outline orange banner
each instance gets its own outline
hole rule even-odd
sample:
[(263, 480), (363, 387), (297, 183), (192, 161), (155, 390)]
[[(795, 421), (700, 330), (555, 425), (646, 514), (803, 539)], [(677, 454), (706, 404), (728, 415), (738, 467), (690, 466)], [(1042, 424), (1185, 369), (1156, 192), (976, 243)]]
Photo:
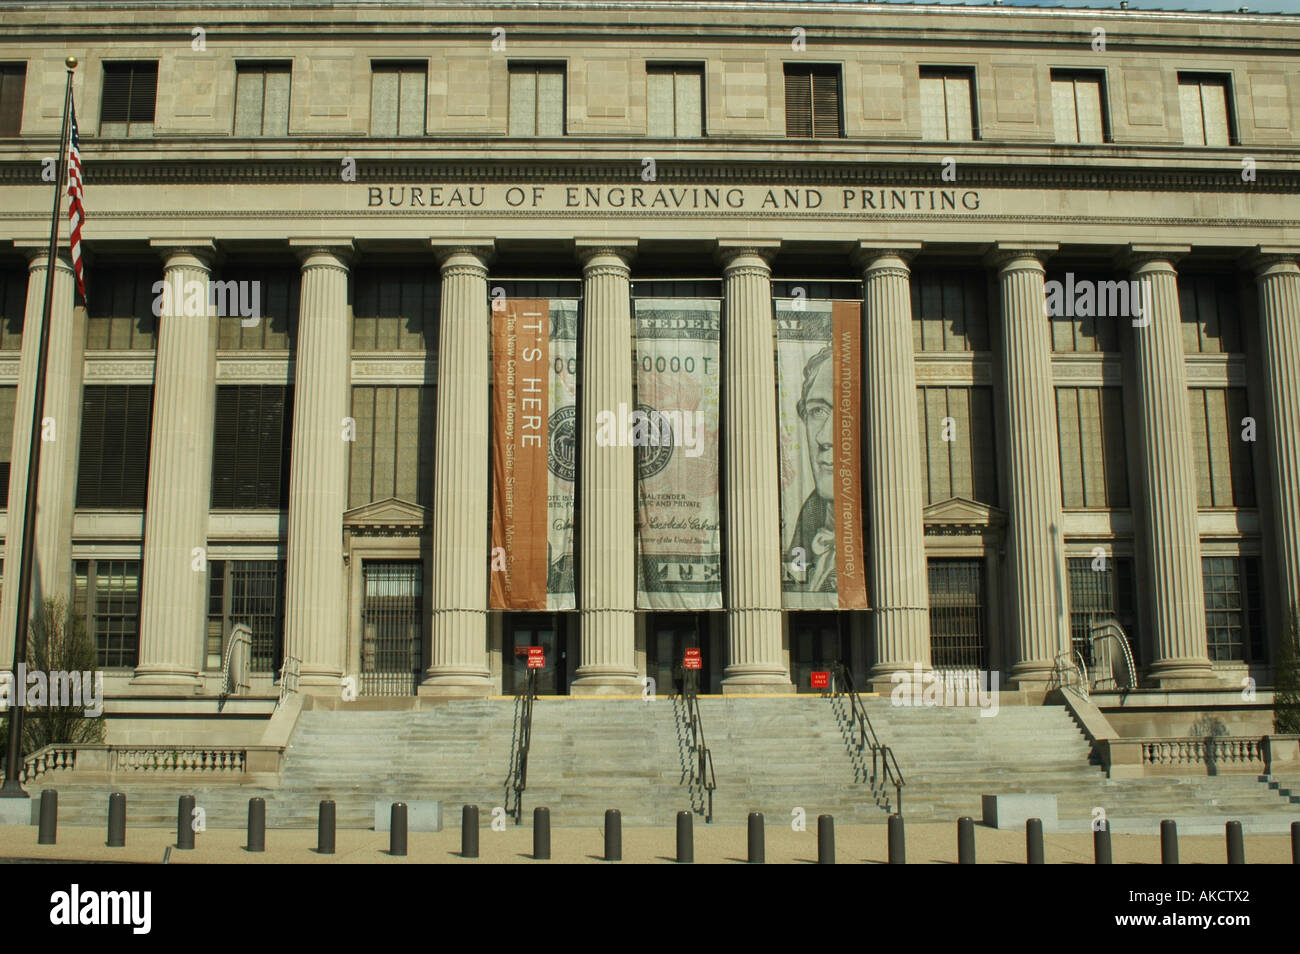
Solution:
[(490, 604), (493, 609), (546, 610), (548, 570), (547, 535), (550, 353), (549, 348), (549, 300), (513, 299), (495, 302), (492, 311), (493, 420), (492, 424), (493, 504)]
[(867, 608), (865, 554), (861, 505), (861, 435), (862, 431), (860, 373), (862, 358), (860, 347), (861, 304), (857, 302), (837, 300), (832, 303), (832, 333), (834, 368), (835, 422), (834, 449), (836, 561), (839, 604), (841, 608)]

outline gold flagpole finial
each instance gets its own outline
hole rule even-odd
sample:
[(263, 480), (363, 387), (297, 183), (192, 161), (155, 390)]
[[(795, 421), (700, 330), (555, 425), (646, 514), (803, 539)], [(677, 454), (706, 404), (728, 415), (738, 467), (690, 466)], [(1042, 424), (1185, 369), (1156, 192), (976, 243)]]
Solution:
[(68, 69), (72, 70), (76, 68), (78, 64), (77, 58), (73, 56), (68, 56), (65, 62)]

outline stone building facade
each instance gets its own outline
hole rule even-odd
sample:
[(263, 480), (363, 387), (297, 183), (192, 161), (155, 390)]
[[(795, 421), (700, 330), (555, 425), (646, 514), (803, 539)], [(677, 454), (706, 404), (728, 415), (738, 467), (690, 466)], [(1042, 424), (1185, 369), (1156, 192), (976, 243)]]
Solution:
[[(233, 625), (252, 627), (252, 686), (269, 691), (288, 657), (306, 690), (331, 695), (352, 675), (364, 694), (459, 695), (518, 691), (529, 646), (543, 647), (547, 692), (640, 693), (644, 676), (671, 680), (685, 646), (700, 646), (712, 691), (790, 691), (838, 659), (878, 685), (919, 668), (1001, 671), (1005, 683), (1034, 692), (1053, 685), (1100, 619), (1116, 616), (1127, 633), (1143, 685), (1168, 689), (1268, 685), (1300, 574), (1300, 17), (772, 2), (268, 3), (9, 4), (0, 41), (0, 392), (9, 477), (0, 658), (10, 658), (30, 405), (44, 278), (50, 194), (40, 169), (57, 142), (65, 56), (78, 57), (74, 88), (86, 174), (87, 301), (78, 296), (67, 260), (56, 267), (36, 541), (39, 592), (67, 595), (87, 617), (112, 696), (217, 695)], [(638, 599), (635, 449), (596, 440), (598, 413), (635, 403), (636, 307), (654, 298), (720, 302), (718, 461), (722, 602), (705, 610), (655, 611)], [(579, 300), (572, 609), (520, 611), (491, 608), (494, 299)], [(796, 610), (786, 600), (774, 299), (860, 302), (861, 506), (869, 609)], [(256, 317), (231, 303), (256, 280)], [(196, 316), (187, 283), (205, 288)]]

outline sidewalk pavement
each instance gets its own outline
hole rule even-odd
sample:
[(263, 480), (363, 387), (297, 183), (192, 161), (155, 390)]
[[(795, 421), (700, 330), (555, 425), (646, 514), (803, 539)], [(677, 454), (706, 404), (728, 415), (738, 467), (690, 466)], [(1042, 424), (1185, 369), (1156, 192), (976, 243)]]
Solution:
[[(389, 856), (389, 834), (370, 830), (338, 830), (335, 855), (316, 854), (317, 835), (314, 829), (267, 830), (265, 853), (248, 853), (244, 830), (217, 829), (196, 833), (194, 850), (171, 849), (171, 864), (274, 864), (547, 863), (532, 861), (532, 827), (511, 825), (504, 831), (480, 830), (480, 858), (460, 858), (460, 829), (409, 834), (407, 857)], [(161, 863), (167, 847), (176, 845), (175, 829), (128, 829), (125, 848), (107, 848), (105, 828), (59, 827), (55, 846), (38, 846), (36, 826), (0, 826), (0, 859)], [(909, 863), (956, 863), (956, 824), (916, 823), (906, 828), (906, 850)], [(886, 863), (888, 858), (886, 825), (848, 825), (836, 827), (836, 854), (838, 863)], [(694, 833), (696, 863), (745, 863), (747, 856), (746, 828), (704, 825), (696, 821)], [(622, 863), (671, 863), (676, 859), (674, 828), (624, 828)], [(766, 830), (767, 863), (815, 863), (817, 859), (816, 821), (810, 818), (807, 832), (794, 832), (787, 826), (769, 825)], [(600, 863), (603, 859), (603, 831), (598, 828), (555, 828), (551, 831), (552, 863)], [(1025, 832), (996, 830), (975, 825), (976, 855), (979, 863), (1025, 863)], [(1045, 834), (1046, 863), (1091, 864), (1093, 860), (1092, 833)], [(1114, 863), (1160, 864), (1160, 837), (1155, 835), (1113, 834)], [(1222, 834), (1179, 837), (1181, 863), (1226, 863), (1226, 838)], [(1247, 863), (1292, 863), (1289, 835), (1246, 835), (1245, 850)]]

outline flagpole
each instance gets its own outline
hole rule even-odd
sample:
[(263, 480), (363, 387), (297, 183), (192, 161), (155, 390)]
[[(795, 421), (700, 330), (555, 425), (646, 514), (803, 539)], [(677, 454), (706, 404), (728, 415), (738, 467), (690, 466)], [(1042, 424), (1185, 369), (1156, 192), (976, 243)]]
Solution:
[(59, 233), (59, 224), (68, 159), (68, 132), (76, 57), (66, 59), (67, 74), (61, 131), (56, 162), (56, 186), (53, 204), (45, 281), (45, 290), (36, 367), (23, 522), (20, 540), (20, 566), (10, 702), (5, 776), (0, 797), (28, 797), (21, 785), (23, 706), (15, 703), (24, 698), (26, 686), (17, 683), (17, 674), (26, 661), (34, 558), (35, 527), (47, 359)]

